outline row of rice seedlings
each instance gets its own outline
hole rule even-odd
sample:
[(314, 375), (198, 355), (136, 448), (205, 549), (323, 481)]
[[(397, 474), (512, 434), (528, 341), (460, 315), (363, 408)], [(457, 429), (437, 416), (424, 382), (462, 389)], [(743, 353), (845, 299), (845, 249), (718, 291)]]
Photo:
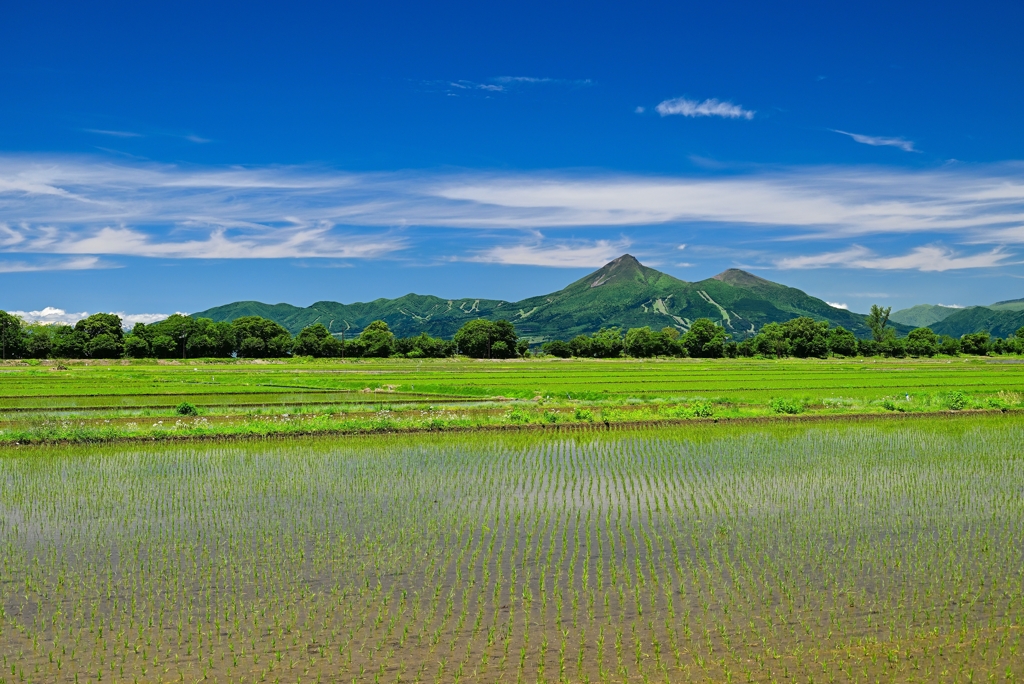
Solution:
[(0, 460), (0, 540), (3, 562), (0, 586), (2, 681), (546, 681), (707, 680), (770, 681), (793, 677), (851, 681), (960, 679), (1020, 676), (1022, 506), (1019, 488), (1024, 462), (1015, 457), (1023, 432), (1012, 424), (958, 433), (908, 427), (880, 432), (874, 427), (800, 431), (784, 437), (765, 431), (694, 441), (677, 432), (645, 430), (610, 438), (448, 438), (289, 446), (41, 452)]

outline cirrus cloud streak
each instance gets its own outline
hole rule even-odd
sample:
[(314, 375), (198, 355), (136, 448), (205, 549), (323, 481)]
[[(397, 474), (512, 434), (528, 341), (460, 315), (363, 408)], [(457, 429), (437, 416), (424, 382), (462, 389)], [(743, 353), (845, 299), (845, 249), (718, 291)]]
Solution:
[(1013, 256), (1000, 247), (985, 252), (969, 255), (961, 255), (953, 250), (942, 246), (930, 245), (916, 247), (906, 254), (894, 256), (879, 256), (866, 247), (855, 245), (843, 250), (804, 256), (789, 257), (776, 260), (775, 265), (780, 269), (852, 268), (882, 270), (914, 270), (928, 272), (940, 272), (965, 269), (988, 268), (1006, 265)]

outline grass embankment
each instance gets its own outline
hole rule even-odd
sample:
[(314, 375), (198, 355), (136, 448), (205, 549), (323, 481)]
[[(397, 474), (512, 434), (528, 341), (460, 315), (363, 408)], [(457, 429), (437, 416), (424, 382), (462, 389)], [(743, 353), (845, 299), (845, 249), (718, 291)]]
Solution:
[[(64, 371), (47, 364), (9, 363), (0, 367), (0, 444), (48, 442), (90, 442), (126, 439), (166, 439), (492, 428), (503, 426), (642, 423), (701, 419), (743, 419), (798, 415), (817, 417), (972, 410), (1013, 410), (1024, 407), (1024, 365), (976, 358), (943, 358), (928, 360), (656, 360), (407, 361), (399, 360), (248, 362), (71, 362)], [(180, 404), (195, 406), (195, 415), (178, 415)]]

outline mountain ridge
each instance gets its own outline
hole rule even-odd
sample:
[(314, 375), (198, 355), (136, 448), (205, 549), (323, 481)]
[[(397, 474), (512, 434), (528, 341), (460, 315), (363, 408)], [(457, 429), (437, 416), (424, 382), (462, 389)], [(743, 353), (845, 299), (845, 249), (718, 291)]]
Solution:
[[(336, 336), (356, 335), (373, 320), (384, 320), (400, 337), (423, 333), (450, 338), (464, 323), (475, 318), (511, 320), (520, 335), (533, 343), (591, 333), (603, 327), (672, 327), (684, 333), (696, 318), (707, 317), (717, 322), (738, 341), (754, 335), (764, 324), (805, 316), (844, 326), (860, 337), (871, 336), (863, 315), (834, 307), (804, 292), (735, 268), (697, 282), (684, 281), (644, 265), (631, 255), (625, 254), (558, 291), (515, 301), (471, 298), (451, 299), (411, 293), (395, 298), (343, 304), (323, 299), (305, 308), (283, 303), (270, 305), (252, 301), (235, 302), (192, 314), (227, 322), (244, 315), (260, 315), (280, 323), (293, 334), (312, 323), (323, 323)], [(901, 333), (910, 329), (894, 323)]]

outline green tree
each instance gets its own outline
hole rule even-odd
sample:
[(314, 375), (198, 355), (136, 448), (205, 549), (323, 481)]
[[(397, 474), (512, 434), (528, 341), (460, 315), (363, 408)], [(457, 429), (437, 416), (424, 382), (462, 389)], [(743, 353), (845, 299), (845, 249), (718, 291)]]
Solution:
[[(456, 333), (453, 340), (459, 352), (472, 358), (509, 358), (515, 354), (517, 347), (518, 337), (511, 323), (506, 320), (501, 320), (492, 322), (485, 319), (475, 319), (464, 324)], [(500, 341), (500, 346), (495, 346)]]
[(837, 327), (829, 331), (829, 349), (834, 354), (846, 357), (851, 357), (856, 356), (858, 350), (857, 339), (854, 334), (841, 326)]
[(569, 344), (561, 340), (553, 340), (543, 344), (541, 348), (544, 353), (553, 356), (560, 358), (569, 358), (572, 354), (572, 349)]
[(789, 355), (789, 343), (786, 337), (785, 330), (780, 323), (773, 322), (764, 325), (761, 330), (753, 339), (752, 346), (755, 354), (766, 357), (782, 358)]
[(957, 356), (961, 352), (959, 340), (948, 335), (940, 335), (938, 341), (938, 353), (950, 356)]
[(84, 331), (76, 330), (73, 326), (59, 324), (54, 326), (53, 335), (52, 357), (62, 359), (85, 358), (86, 354), (85, 348), (88, 340)]
[(152, 350), (149, 343), (143, 336), (136, 334), (133, 329), (132, 334), (126, 336), (124, 344), (124, 353), (126, 357), (133, 358), (149, 358), (152, 354)]
[(23, 324), (21, 319), (5, 311), (0, 310), (0, 356), (4, 361), (8, 358), (17, 358), (21, 354), (23, 338)]
[(359, 345), (362, 350), (362, 356), (373, 358), (384, 358), (392, 356), (395, 351), (395, 338), (387, 323), (381, 320), (376, 320), (367, 325), (358, 338)]
[(513, 353), (505, 342), (501, 340), (497, 340), (491, 346), (491, 358), (506, 359), (511, 357)]
[(913, 330), (908, 334), (906, 345), (907, 354), (917, 357), (930, 357), (938, 353), (938, 341), (937, 337), (931, 329), (927, 327), (921, 327)]
[(120, 358), (123, 354), (123, 343), (119, 341), (115, 336), (109, 333), (102, 333), (90, 339), (86, 345), (86, 353), (89, 358), (106, 359)]
[(990, 334), (987, 332), (977, 332), (964, 335), (961, 338), (961, 351), (966, 354), (977, 355), (986, 355), (989, 350)]
[(721, 358), (724, 354), (726, 335), (725, 330), (707, 318), (698, 318), (691, 325), (688, 331), (682, 338), (682, 343), (690, 357), (697, 358)]
[(858, 354), (865, 357), (870, 357), (879, 355), (880, 351), (880, 344), (873, 339), (858, 339)]
[(154, 326), (160, 334), (166, 335), (176, 341), (177, 356), (183, 359), (188, 356), (190, 338), (199, 331), (196, 320), (187, 315), (175, 313)]
[(231, 324), (237, 352), (239, 356), (248, 358), (279, 357), (287, 355), (291, 350), (291, 336), (284, 328), (275, 322), (258, 316), (249, 316), (235, 319)]
[(676, 328), (670, 327), (665, 327), (655, 335), (656, 346), (655, 355), (678, 356), (685, 354), (680, 342), (681, 333)]
[(422, 332), (419, 336), (396, 339), (396, 353), (412, 358), (443, 358), (449, 355), (449, 350), (454, 344), (441, 339), (430, 336), (426, 332)]
[(591, 336), (583, 335), (578, 335), (568, 342), (571, 351), (571, 355), (580, 358), (591, 358), (594, 356), (592, 353), (593, 340)]
[(293, 348), (293, 354), (297, 356), (310, 356), (319, 358), (325, 356), (324, 351), (324, 344), (327, 340), (332, 338), (328, 328), (321, 323), (316, 323), (302, 329), (296, 337)]
[(866, 322), (871, 330), (875, 342), (881, 343), (887, 336), (895, 334), (893, 330), (885, 328), (890, 317), (891, 307), (882, 308), (877, 305), (872, 305), (868, 316)]
[(37, 323), (24, 326), (24, 352), (27, 358), (43, 359), (47, 358), (51, 355), (53, 346), (53, 326)]
[(783, 334), (789, 344), (790, 353), (794, 356), (800, 358), (807, 358), (811, 357), (824, 358), (828, 356), (828, 323), (823, 321), (816, 321), (809, 317), (799, 317), (782, 323)]
[(907, 355), (906, 340), (903, 338), (898, 338), (893, 334), (887, 334), (884, 338), (878, 345), (879, 352), (884, 356), (891, 358), (902, 358)]
[(602, 358), (616, 358), (621, 356), (624, 346), (623, 334), (620, 328), (616, 327), (602, 328), (591, 336), (591, 341), (589, 350), (591, 357)]
[(97, 313), (79, 321), (75, 325), (75, 329), (85, 333), (90, 340), (102, 334), (109, 334), (119, 342), (123, 341), (124, 334), (122, 318), (114, 314), (104, 313)]
[(153, 355), (157, 358), (165, 359), (170, 358), (175, 358), (178, 344), (176, 340), (170, 336), (165, 334), (157, 334), (152, 340), (150, 344)]
[(660, 341), (650, 327), (645, 326), (640, 328), (633, 328), (628, 330), (625, 336), (623, 346), (626, 355), (636, 358), (648, 358), (654, 356), (660, 348)]
[(123, 326), (121, 318), (115, 314), (97, 313), (77, 322), (74, 328), (83, 341), (81, 350), (85, 356), (92, 358), (117, 358), (122, 356), (124, 335)]

